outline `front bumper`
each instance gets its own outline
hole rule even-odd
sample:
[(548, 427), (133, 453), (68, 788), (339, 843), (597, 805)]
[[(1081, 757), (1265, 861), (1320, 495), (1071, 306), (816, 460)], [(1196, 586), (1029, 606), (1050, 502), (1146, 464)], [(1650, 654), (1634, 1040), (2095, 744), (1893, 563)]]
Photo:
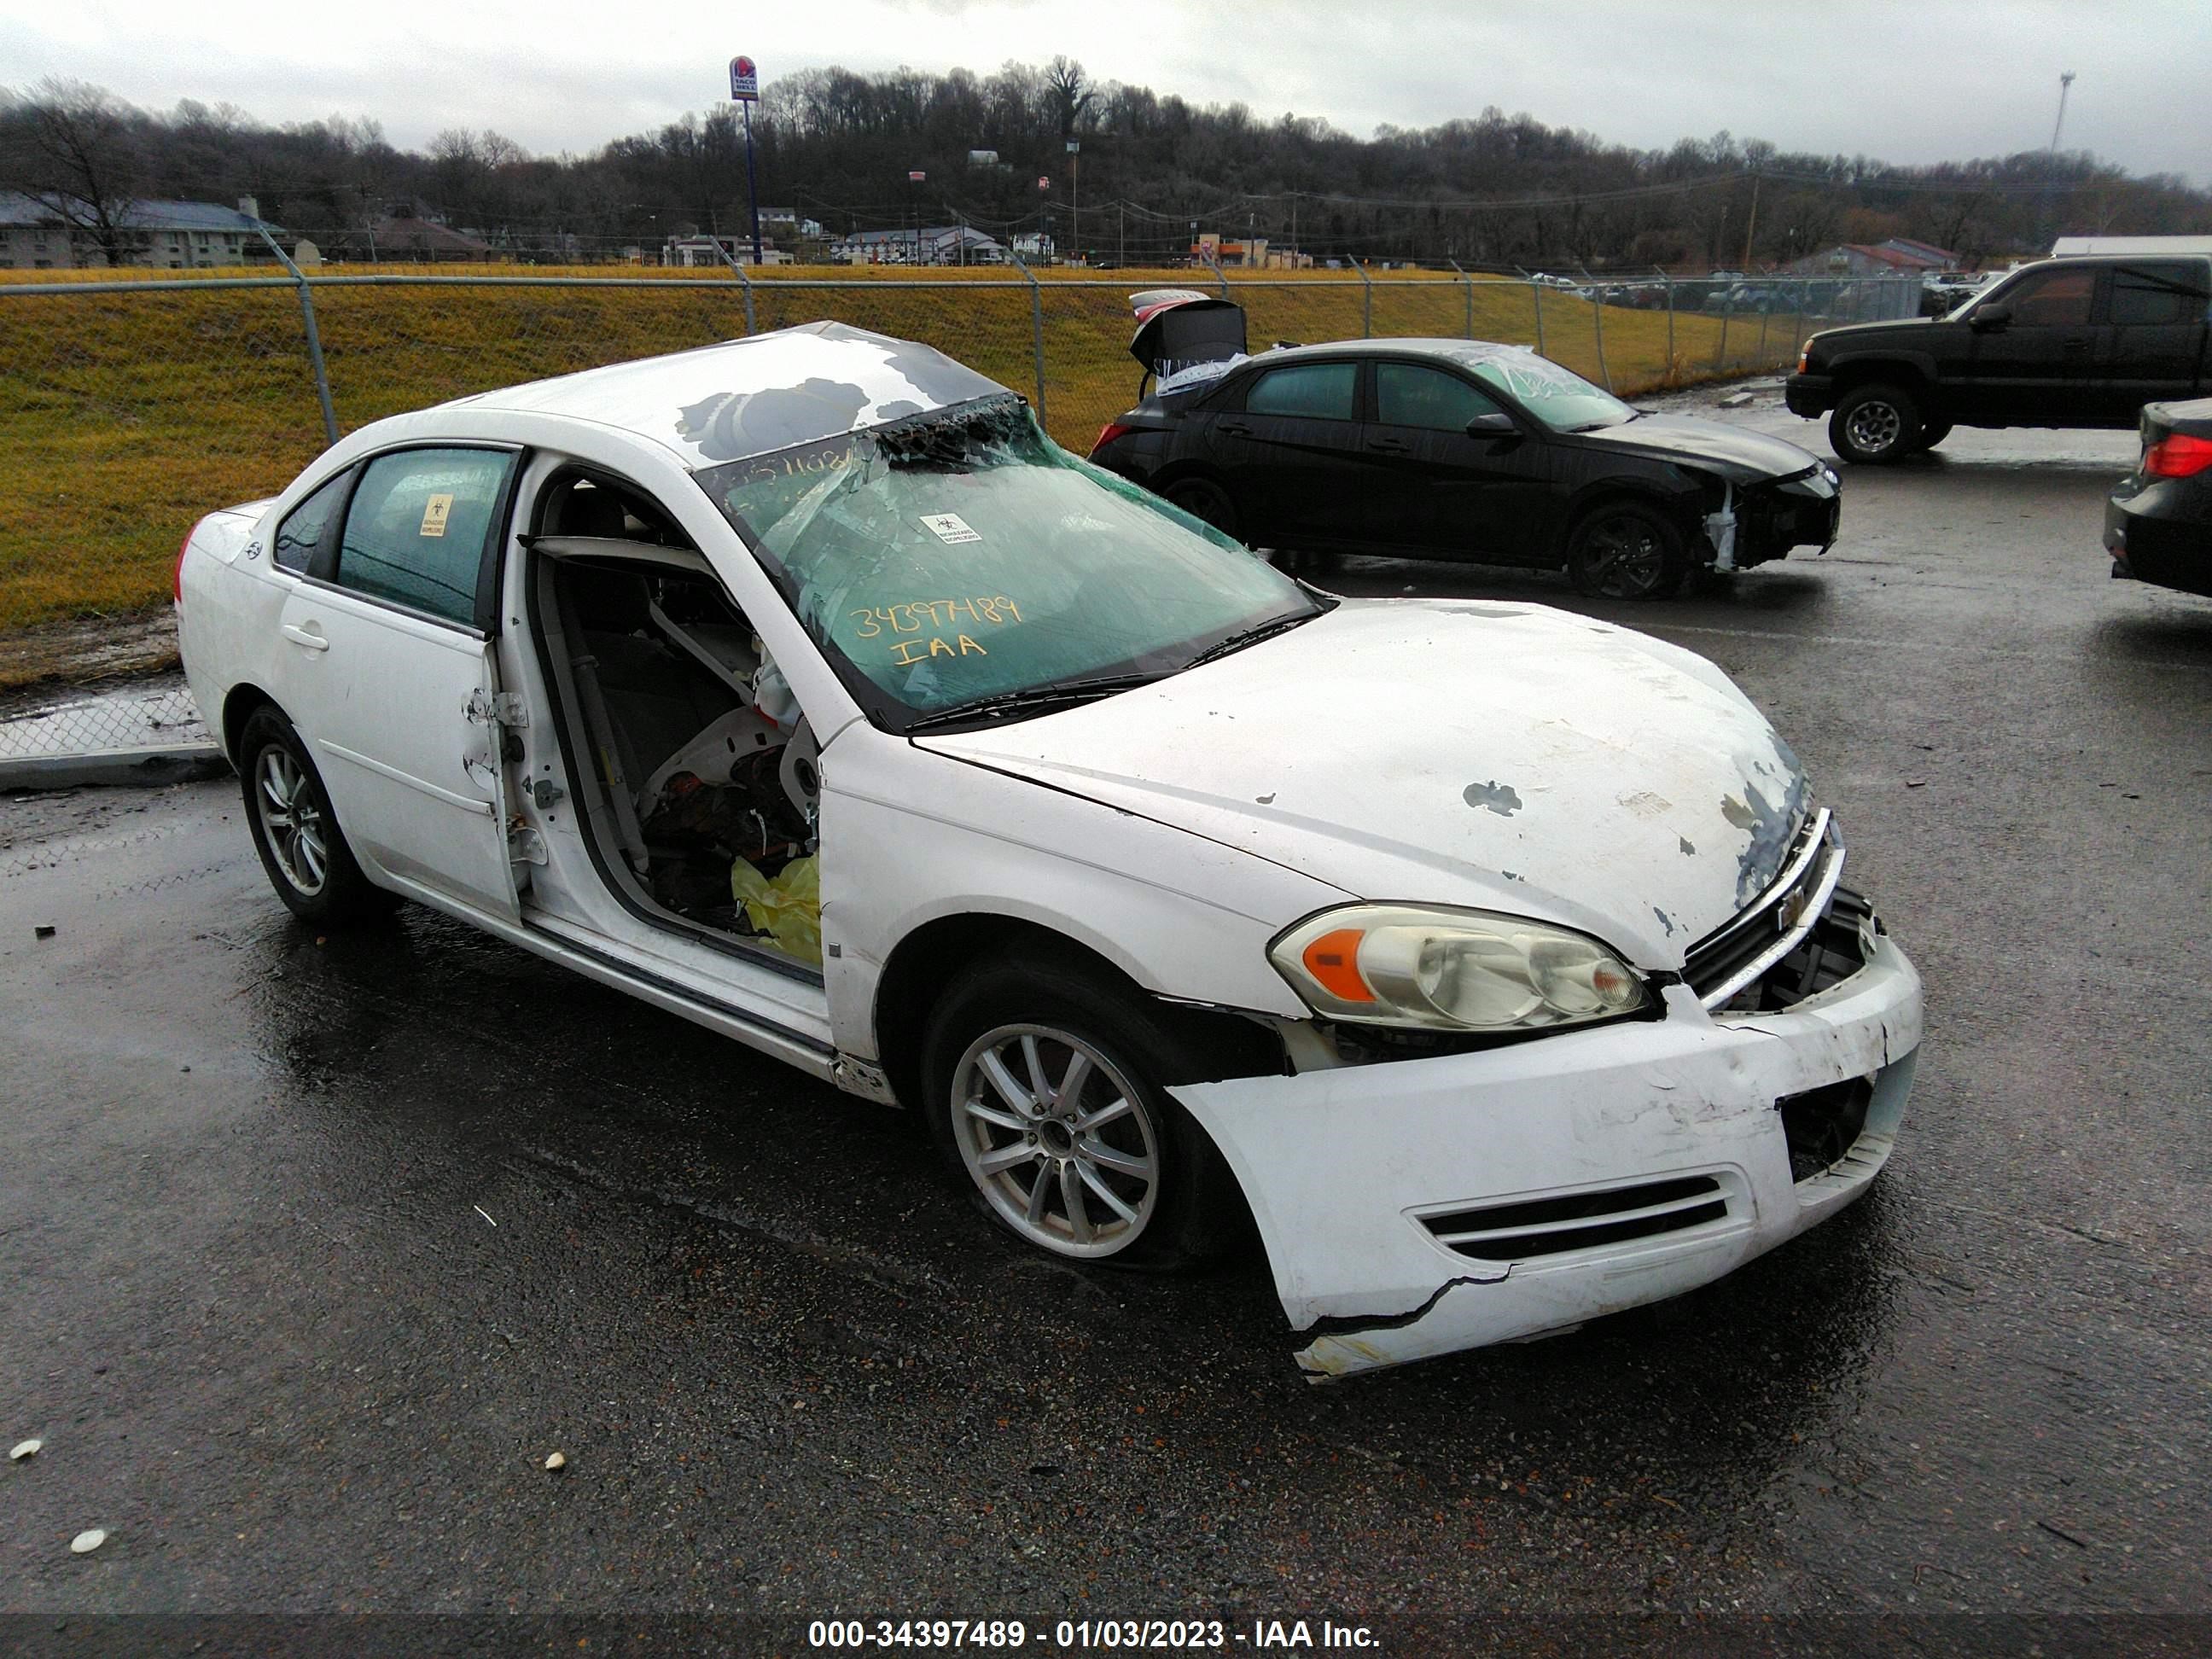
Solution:
[[(1239, 1179), (1267, 1248), (1280, 1299), (1303, 1342), (1296, 1358), (1316, 1380), (1551, 1331), (1703, 1285), (1820, 1221), (1861, 1194), (1887, 1158), (1910, 1087), (1923, 1019), (1919, 977), (1902, 951), (1883, 937), (1860, 972), (1783, 1013), (1712, 1017), (1686, 986), (1668, 986), (1663, 1020), (1619, 1024), (1477, 1053), (1182, 1086), (1171, 1091), (1210, 1135)], [(1808, 1179), (1794, 1180), (1780, 1102), (1854, 1079), (1871, 1080), (1863, 1127), (1839, 1158)], [(1511, 1221), (1505, 1231), (1540, 1236), (1548, 1224), (1587, 1243), (1512, 1259), (1512, 1243), (1472, 1259), (1441, 1240), (1484, 1214)], [(1673, 1202), (1672, 1231), (1650, 1231), (1650, 1212), (1660, 1199)]]
[(1806, 418), (1815, 417), (1833, 407), (1832, 377), (1828, 374), (1792, 374), (1785, 381), (1784, 396), (1785, 406), (1793, 413)]

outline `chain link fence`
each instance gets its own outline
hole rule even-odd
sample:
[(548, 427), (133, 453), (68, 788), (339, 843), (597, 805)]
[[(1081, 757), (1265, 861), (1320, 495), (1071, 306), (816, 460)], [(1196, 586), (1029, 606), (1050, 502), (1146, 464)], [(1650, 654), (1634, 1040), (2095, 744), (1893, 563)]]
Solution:
[(1100, 426), (1133, 402), (1142, 370), (1129, 353), (1132, 291), (1168, 285), (1217, 289), (1245, 307), (1252, 346), (1364, 337), (1443, 336), (1525, 344), (1625, 396), (1792, 364), (1805, 336), (1821, 326), (1918, 313), (1917, 278), (1707, 281), (1509, 279), (1454, 271), (1224, 271), (1216, 268), (1097, 273), (999, 267), (909, 274), (704, 271), (659, 276), (336, 274), (0, 284), (0, 629), (139, 612), (166, 599), (179, 540), (207, 509), (276, 493), (338, 434), (389, 415), (507, 385), (828, 318), (932, 344), (1030, 398), (1055, 440), (1085, 453)]

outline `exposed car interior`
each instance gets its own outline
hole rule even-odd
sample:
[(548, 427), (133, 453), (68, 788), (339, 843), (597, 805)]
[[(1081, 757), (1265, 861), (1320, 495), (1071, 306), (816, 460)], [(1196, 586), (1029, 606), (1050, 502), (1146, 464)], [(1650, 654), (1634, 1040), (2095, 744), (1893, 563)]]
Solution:
[(813, 738), (774, 663), (701, 554), (653, 503), (613, 479), (580, 470), (556, 477), (541, 495), (529, 544), (538, 635), (548, 678), (556, 689), (582, 827), (617, 893), (651, 919), (739, 940), (812, 966), (820, 961), (818, 891), (814, 865), (819, 782)]

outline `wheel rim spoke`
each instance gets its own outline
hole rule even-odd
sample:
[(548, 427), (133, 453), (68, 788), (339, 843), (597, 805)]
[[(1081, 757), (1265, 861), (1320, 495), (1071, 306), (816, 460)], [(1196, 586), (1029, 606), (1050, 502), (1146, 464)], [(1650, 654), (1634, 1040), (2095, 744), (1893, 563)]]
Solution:
[(1073, 1166), (1079, 1173), (1083, 1184), (1101, 1197), (1123, 1221), (1133, 1223), (1137, 1219), (1137, 1212), (1108, 1186), (1101, 1177), (1079, 1159)]
[(1153, 1166), (1151, 1161), (1142, 1157), (1128, 1153), (1095, 1139), (1086, 1139), (1078, 1144), (1079, 1155), (1094, 1164), (1125, 1175), (1148, 1182), (1153, 1178)]
[(996, 1175), (1026, 1162), (1035, 1162), (1039, 1155), (1034, 1147), (1022, 1141), (1017, 1141), (985, 1153), (977, 1160), (978, 1168), (988, 1175)]
[(965, 1109), (970, 1116), (1017, 1133), (1026, 1133), (1030, 1127), (1029, 1122), (1018, 1115), (1002, 1111), (990, 1105), (978, 1097), (965, 1102)]
[(998, 1053), (990, 1050), (979, 1058), (978, 1066), (1001, 1097), (1018, 1115), (1041, 1103), (1039, 1098), (1024, 1090), (1013, 1076)]
[(1095, 1235), (1083, 1197), (1083, 1184), (1076, 1164), (1072, 1160), (1060, 1165), (1060, 1180), (1062, 1199), (1070, 1228), (1078, 1243), (1085, 1244), (1092, 1243)]
[(1029, 1081), (1031, 1100), (1039, 1104), (1048, 1104), (1054, 1097), (1047, 1077), (1036, 1036), (1030, 1033), (1020, 1039), (1020, 1046)]
[(1052, 1097), (1054, 1105), (1066, 1109), (1079, 1100), (1081, 1091), (1092, 1070), (1090, 1057), (1079, 1049), (1074, 1051), (1056, 1091)]
[(1086, 1133), (1094, 1132), (1099, 1127), (1128, 1114), (1132, 1109), (1127, 1097), (1117, 1097), (1115, 1100), (1094, 1112), (1079, 1115), (1077, 1121), (1078, 1130)]
[(1044, 1222), (1050, 1192), (1054, 1184), (1053, 1171), (1041, 1163), (1036, 1170), (1034, 1181), (1027, 1199), (1024, 1218), (1031, 1228), (1041, 1228)]

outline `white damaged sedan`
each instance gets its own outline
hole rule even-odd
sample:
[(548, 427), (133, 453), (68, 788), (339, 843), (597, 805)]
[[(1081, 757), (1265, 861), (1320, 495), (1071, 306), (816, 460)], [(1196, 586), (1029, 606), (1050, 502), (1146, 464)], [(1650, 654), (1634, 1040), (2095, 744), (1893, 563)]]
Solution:
[(985, 1213), (1030, 1245), (1067, 1259), (1164, 1267), (1203, 1259), (1256, 1223), (1306, 1372), (1322, 1377), (1556, 1329), (1712, 1280), (1863, 1193), (1893, 1145), (1922, 1029), (1917, 975), (1844, 875), (1843, 841), (1785, 743), (1711, 663), (1633, 632), (1537, 606), (1332, 598), (1292, 580), (1193, 519), (1052, 445), (1018, 397), (930, 349), (826, 323), (477, 396), (367, 427), (325, 453), (279, 498), (210, 514), (188, 538), (177, 574), (182, 649), (192, 688), (241, 775), (252, 835), (279, 896), (319, 925), (416, 899), (863, 1096), (915, 1109)]

